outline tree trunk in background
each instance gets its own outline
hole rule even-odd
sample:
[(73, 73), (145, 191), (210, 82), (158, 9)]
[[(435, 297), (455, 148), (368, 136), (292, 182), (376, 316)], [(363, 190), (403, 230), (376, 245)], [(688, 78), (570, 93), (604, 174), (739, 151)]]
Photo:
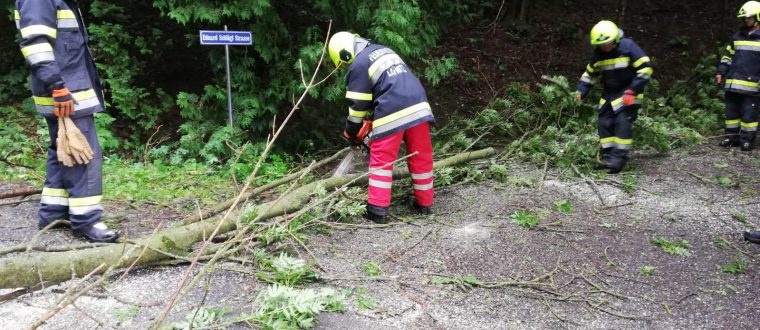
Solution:
[(519, 22), (523, 22), (523, 24), (526, 20), (529, 2), (526, 0), (521, 0), (521, 2), (519, 14), (518, 18)]
[(627, 6), (627, 1), (625, 0), (620, 0), (619, 3), (619, 17), (617, 22), (614, 22), (620, 27), (624, 26), (625, 22), (625, 14)]

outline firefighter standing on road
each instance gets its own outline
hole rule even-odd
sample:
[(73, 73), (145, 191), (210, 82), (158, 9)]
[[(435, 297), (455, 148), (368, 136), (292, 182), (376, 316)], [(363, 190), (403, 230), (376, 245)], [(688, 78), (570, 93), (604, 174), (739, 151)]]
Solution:
[[(93, 114), (104, 110), (101, 86), (88, 44), (88, 35), (76, 0), (16, 0), (15, 20), (21, 36), (21, 51), (31, 69), (30, 84), (37, 112), (46, 118), (51, 139), (46, 167), (46, 178), (42, 192), (38, 226), (42, 228), (59, 219), (70, 220), (74, 234), (96, 242), (113, 242), (119, 237), (118, 233), (108, 229), (101, 219), (103, 209), (100, 203), (102, 198), (102, 156), (98, 143)], [(92, 150), (91, 161), (71, 166), (59, 161), (56, 138), (60, 127), (57, 117), (69, 117), (84, 136)]]
[(592, 58), (581, 78), (577, 87), (578, 99), (582, 100), (592, 88), (596, 80), (601, 80), (602, 86), (602, 98), (599, 102), (598, 126), (601, 148), (601, 162), (597, 163), (595, 168), (601, 170), (605, 169), (612, 174), (620, 172), (626, 164), (632, 144), (633, 124), (637, 117), (637, 112), (642, 103), (644, 88), (651, 78), (653, 71), (649, 58), (633, 40), (623, 37), (623, 33), (612, 21), (601, 21), (592, 28), (590, 35), (590, 42), (595, 48)]
[(354, 145), (362, 143), (363, 137), (357, 135), (362, 127), (363, 120), (372, 120), (372, 130), (369, 136), (370, 153), (368, 199), (365, 218), (378, 223), (387, 223), (388, 208), (391, 200), (391, 193), (393, 162), (397, 160), (400, 143), (405, 141), (407, 154), (418, 152), (406, 160), (412, 178), (415, 201), (412, 206), (420, 213), (429, 214), (433, 201), (433, 171), (432, 148), (429, 125), (434, 119), (424, 88), (402, 59), (391, 49), (383, 45), (375, 44), (350, 32), (338, 32), (332, 36), (328, 44), (329, 55), (337, 68), (344, 63), (348, 65), (346, 98), (348, 102), (349, 112), (344, 133)]
[(754, 1), (749, 1), (740, 8), (737, 17), (742, 18), (744, 25), (739, 31), (735, 33), (726, 48), (727, 54), (722, 57), (717, 69), (715, 80), (718, 85), (725, 83), (725, 128), (726, 138), (720, 142), (719, 146), (726, 147), (739, 146), (742, 151), (750, 151), (754, 146), (758, 124), (758, 83), (760, 76), (760, 2)]

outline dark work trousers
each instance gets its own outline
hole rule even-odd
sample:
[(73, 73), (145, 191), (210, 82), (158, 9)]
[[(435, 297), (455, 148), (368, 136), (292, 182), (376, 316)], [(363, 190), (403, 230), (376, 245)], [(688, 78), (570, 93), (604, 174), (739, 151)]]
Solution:
[(731, 92), (725, 92), (725, 129), (726, 137), (735, 145), (746, 143), (754, 144), (758, 125), (758, 113), (757, 109), (759, 97), (755, 96)]
[(100, 220), (103, 209), (100, 203), (102, 198), (102, 155), (97, 136), (93, 115), (88, 115), (80, 118), (72, 119), (77, 127), (86, 137), (94, 153), (93, 158), (89, 164), (66, 167), (57, 160), (57, 149), (56, 142), (58, 131), (58, 123), (57, 118), (46, 118), (48, 126), (51, 143), (48, 149), (48, 155), (46, 167), (46, 177), (41, 198), (41, 204), (39, 212), (40, 224), (44, 225), (58, 219), (70, 220), (72, 228), (75, 231), (92, 225)]
[(628, 155), (633, 143), (633, 124), (637, 117), (639, 105), (624, 106), (619, 112), (615, 113), (609, 103), (599, 108), (598, 121), (598, 131), (600, 139), (602, 161), (608, 165), (608, 167), (616, 169), (622, 169), (625, 165), (628, 159)]

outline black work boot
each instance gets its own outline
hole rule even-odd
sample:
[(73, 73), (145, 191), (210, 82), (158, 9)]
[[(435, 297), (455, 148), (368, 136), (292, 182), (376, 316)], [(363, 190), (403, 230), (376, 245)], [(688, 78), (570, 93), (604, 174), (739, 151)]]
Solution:
[(48, 221), (40, 220), (38, 222), (38, 229), (41, 230), (48, 226), (50, 224), (56, 221), (59, 221), (58, 223), (57, 223), (53, 226), (49, 228), (50, 230), (54, 229), (58, 229), (68, 227), (70, 226), (70, 221), (61, 219), (60, 221), (59, 220)]
[(609, 169), (608, 163), (604, 162), (595, 161), (593, 165), (594, 170), (605, 170)]
[(98, 222), (90, 226), (73, 231), (75, 237), (83, 237), (89, 241), (93, 242), (106, 243), (111, 243), (116, 241), (119, 237), (119, 231), (109, 230), (103, 222)]
[(753, 147), (752, 143), (749, 142), (745, 142), (741, 144), (740, 150), (743, 151), (750, 151), (754, 148)]
[(421, 206), (415, 201), (412, 202), (412, 209), (419, 214), (424, 215), (428, 215), (432, 214), (432, 211), (431, 206)]
[(728, 138), (725, 139), (719, 142), (719, 146), (722, 147), (726, 148), (735, 147), (739, 146), (740, 144), (738, 141), (732, 140)]
[(753, 243), (760, 244), (760, 231), (745, 231), (743, 234), (744, 239), (748, 241)]
[(387, 216), (388, 207), (380, 207), (367, 203), (365, 212), (363, 216), (364, 218), (379, 224), (384, 224), (388, 223)]
[(615, 161), (609, 162), (607, 164), (607, 170), (608, 174), (616, 174), (622, 171), (625, 166), (626, 162), (625, 160), (617, 160), (619, 161)]

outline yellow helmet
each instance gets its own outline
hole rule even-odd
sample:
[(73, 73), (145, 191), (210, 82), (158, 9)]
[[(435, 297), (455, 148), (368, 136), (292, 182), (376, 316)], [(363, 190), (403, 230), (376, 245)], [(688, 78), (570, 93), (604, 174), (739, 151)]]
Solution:
[(755, 17), (760, 22), (760, 2), (756, 1), (748, 1), (740, 8), (737, 14), (737, 17), (740, 18)]
[(348, 64), (353, 62), (355, 56), (354, 43), (355, 39), (358, 35), (345, 31), (342, 31), (334, 34), (329, 41), (328, 46), (328, 53), (334, 64), (337, 68), (342, 61)]
[(620, 31), (616, 24), (610, 21), (604, 20), (599, 22), (591, 29), (590, 34), (590, 43), (594, 46), (598, 46), (612, 42), (618, 43), (620, 40)]

